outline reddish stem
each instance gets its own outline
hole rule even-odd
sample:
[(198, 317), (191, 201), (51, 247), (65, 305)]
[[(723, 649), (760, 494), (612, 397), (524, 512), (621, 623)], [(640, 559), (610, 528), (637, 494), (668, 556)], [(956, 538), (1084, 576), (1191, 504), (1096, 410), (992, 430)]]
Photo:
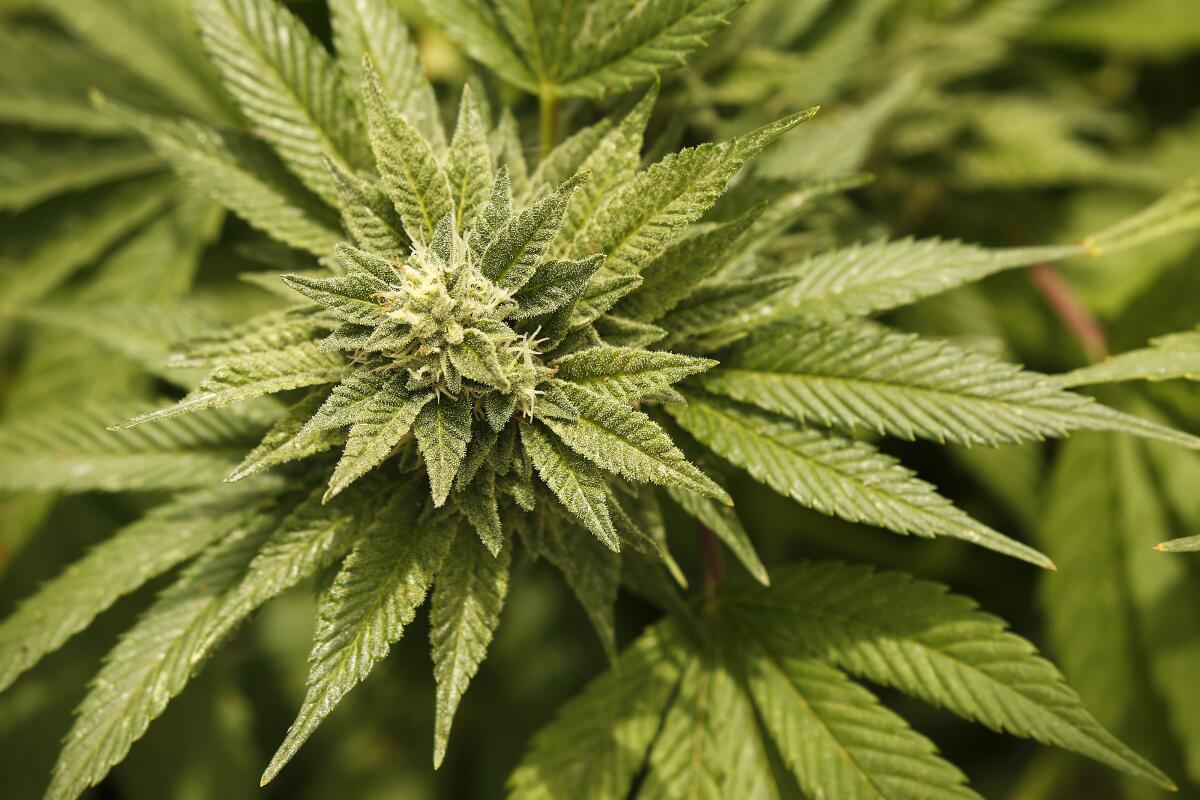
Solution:
[(704, 569), (706, 594), (712, 596), (719, 585), (724, 581), (725, 571), (723, 560), (715, 534), (706, 526), (698, 523), (697, 538)]
[(1076, 340), (1090, 362), (1097, 362), (1107, 357), (1108, 351), (1105, 332), (1101, 324), (1081, 302), (1067, 281), (1050, 264), (1038, 264), (1029, 270), (1030, 279), (1048, 303), (1056, 315)]

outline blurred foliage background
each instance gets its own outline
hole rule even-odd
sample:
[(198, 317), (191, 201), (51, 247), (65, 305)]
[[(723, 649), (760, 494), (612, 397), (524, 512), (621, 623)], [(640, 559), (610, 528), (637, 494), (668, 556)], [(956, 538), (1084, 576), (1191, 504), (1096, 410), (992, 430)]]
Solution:
[[(692, 63), (667, 76), (649, 134), (654, 153), (737, 133), (812, 104), (824, 106), (820, 116), (761, 159), (739, 190), (765, 192), (791, 179), (865, 173), (850, 195), (813, 206), (800, 225), (775, 245), (796, 258), (835, 243), (884, 235), (942, 236), (995, 245), (1065, 242), (1137, 208), (1200, 168), (1200, 4), (1186, 0), (752, 0)], [(189, 313), (210, 308), (213, 294), (241, 299), (234, 317), (268, 305), (270, 296), (239, 276), (288, 259), (172, 177), (152, 153), (91, 108), (86, 94), (95, 85), (113, 97), (146, 96), (216, 124), (237, 124), (200, 49), (182, 0), (0, 0), (0, 426), (20, 426), (60, 400), (152, 398), (162, 389), (145, 369), (162, 353), (131, 361), (38, 318), (49, 303), (103, 304), (134, 286)], [(1150, 553), (1147, 544), (1200, 531), (1200, 458), (1195, 453), (1091, 435), (1060, 443), (986, 451), (903, 444), (904, 459), (977, 518), (1044, 549), (1061, 567), (1052, 574), (956, 542), (903, 539), (806, 512), (748, 481), (733, 486), (743, 516), (768, 566), (811, 556), (864, 560), (946, 582), (1004, 618), (1053, 657), (1103, 723), (1181, 782), (1180, 798), (1200, 795), (1200, 562)], [(400, 646), (326, 724), (296, 763), (265, 791), (253, 789), (259, 771), (303, 693), (313, 600), (302, 590), (271, 604), (213, 663), (94, 794), (98, 798), (497, 798), (529, 735), (606, 663), (599, 644), (558, 576), (539, 564), (523, 564), (490, 657), (461, 710), (448, 760), (438, 773), (430, 769), (433, 687), (426, 648)], [(937, 297), (888, 320), (898, 326), (965, 341), (1044, 371), (1062, 371), (1200, 322), (1200, 235), (1182, 235), (1127, 254), (1009, 274)], [(101, 657), (158, 586), (151, 586), (121, 604), (0, 697), (0, 795), (39, 797), (83, 686)], [(885, 693), (989, 798), (1160, 797), (1081, 758), (1006, 738)], [(139, 511), (140, 501), (94, 494), (58, 498), (32, 493), (0, 495), (0, 613)], [(495, 105), (513, 105), (533, 159), (537, 140), (535, 99), (481, 77), (409, 0), (397, 0), (418, 33), (422, 59), (449, 113), (465, 80), (477, 84)], [(1183, 385), (1149, 384), (1104, 395), (1107, 401), (1200, 434), (1200, 393)], [(655, 617), (652, 609), (626, 596), (617, 610), (623, 641)], [(291, 2), (318, 35), (329, 37), (322, 0)], [(675, 518), (673, 544), (698, 574), (689, 523)], [(563, 108), (570, 125), (599, 114), (595, 104), (571, 100)]]

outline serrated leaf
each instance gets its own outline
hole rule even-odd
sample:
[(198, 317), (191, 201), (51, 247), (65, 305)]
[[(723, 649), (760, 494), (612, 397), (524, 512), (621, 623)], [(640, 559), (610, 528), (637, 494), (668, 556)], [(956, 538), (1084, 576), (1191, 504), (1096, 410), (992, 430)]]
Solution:
[(770, 300), (795, 284), (795, 278), (784, 276), (767, 276), (754, 278), (711, 279), (701, 284), (660, 321), (662, 327), (672, 333), (673, 340), (686, 340), (710, 334), (737, 336), (748, 327), (752, 327), (760, 317), (772, 315), (774, 308)]
[(768, 596), (755, 589), (727, 593), (724, 598), (732, 617), (777, 652), (815, 655), (838, 668), (881, 685), (892, 687), (992, 728), (1063, 747), (1169, 788), (1172, 784), (1160, 772), (1113, 737), (1092, 716), (1052, 664), (1039, 657), (1031, 644), (1006, 630), (1002, 620), (978, 610), (971, 599), (949, 594), (943, 586), (898, 573), (878, 573), (869, 568), (823, 562), (802, 564), (774, 572), (774, 584)]
[(493, 558), (498, 557), (504, 545), (504, 537), (497, 499), (495, 471), (488, 470), (479, 473), (477, 477), (466, 489), (457, 496), (457, 503), (481, 542)]
[(480, 268), (484, 276), (506, 291), (516, 292), (532, 277), (557, 236), (569, 201), (575, 190), (589, 179), (589, 173), (580, 173), (562, 184), (554, 192), (538, 201), (510, 219), (498, 229), (482, 254)]
[(532, 740), (527, 753), (509, 779), (509, 800), (557, 800), (566, 796), (583, 800), (601, 800), (627, 796), (659, 729), (660, 722), (680, 678), (685, 655), (678, 646), (678, 635), (670, 625), (660, 624), (646, 630), (622, 654), (612, 669), (592, 681), (585, 690), (560, 708), (553, 723), (542, 729)]
[(9, 686), (16, 678), (85, 627), (117, 600), (247, 524), (258, 514), (262, 491), (260, 487), (246, 490), (218, 489), (182, 494), (104, 540), (29, 597), (0, 626), (0, 692)]
[(324, 161), (328, 158), (348, 173), (367, 162), (365, 142), (341, 75), (326, 50), (297, 18), (276, 0), (194, 0), (195, 13), (206, 45), (224, 79), (224, 84), (253, 124), (258, 135), (270, 143), (290, 169), (309, 188), (331, 205), (337, 205), (338, 193)]
[(493, 182), (492, 169), (492, 158), (483, 121), (469, 85), (465, 85), (463, 90), (457, 123), (446, 161), (445, 169), (455, 210), (455, 230), (463, 230), (489, 198)]
[(49, 800), (73, 800), (86, 788), (99, 782), (127, 753), (130, 747), (188, 681), (204, 651), (201, 634), (211, 625), (224, 594), (240, 579), (269, 530), (260, 525), (256, 528), (239, 528), (211, 547), (166, 590), (108, 654), (91, 690), (77, 711), (77, 717), (56, 764), (46, 796)]
[(620, 3), (610, 7), (552, 3), (535, 6), (502, 0), (437, 2), (425, 0), (423, 8), (462, 48), (514, 85), (535, 92), (541, 85), (562, 96), (596, 97), (654, 79), (657, 75), (683, 64), (687, 56), (703, 46), (708, 38), (721, 30), (745, 0), (653, 0), (638, 4)]
[(1181, 378), (1200, 381), (1200, 330), (1173, 334), (1152, 339), (1149, 347), (1118, 354), (1099, 363), (1080, 368), (1052, 379), (1058, 385), (1067, 387), (1134, 380), (1162, 381)]
[(201, 417), (171, 420), (154, 429), (113, 431), (105, 429), (115, 419), (125, 418), (147, 407), (145, 402), (93, 402), (80, 405), (58, 405), (12, 419), (0, 428), (0, 486), (8, 490), (107, 491), (137, 491), (197, 487), (219, 483), (261, 433), (262, 428), (250, 418), (225, 411)]
[(644, 321), (656, 321), (664, 316), (695, 291), (708, 278), (717, 272), (743, 236), (762, 215), (763, 207), (759, 206), (734, 219), (680, 238), (642, 270), (643, 283), (616, 306), (615, 311), (620, 314)]
[(400, 218), (386, 194), (374, 184), (343, 172), (332, 162), (327, 162), (339, 199), (339, 208), (344, 226), (357, 245), (371, 252), (392, 257), (398, 257), (408, 250), (408, 242)]
[(566, 446), (556, 437), (540, 429), (536, 424), (521, 425), (522, 442), (541, 478), (564, 506), (571, 513), (606, 546), (615, 551), (619, 551), (619, 538), (612, 522), (606, 496), (606, 485), (603, 475), (598, 468)]
[(596, 252), (607, 253), (604, 273), (620, 275), (636, 274), (661, 255), (685, 226), (696, 220), (713, 204), (742, 165), (785, 132), (812, 116), (812, 110), (794, 114), (739, 138), (719, 144), (706, 144), (672, 154), (648, 168), (626, 183), (602, 205), (575, 239), (572, 253), (577, 257)]
[(807, 507), (851, 521), (876, 525), (899, 533), (929, 537), (938, 535), (958, 538), (1050, 569), (1054, 565), (1036, 550), (1011, 539), (970, 518), (896, 461), (864, 442), (858, 442), (821, 431), (804, 428), (789, 420), (699, 392), (687, 391), (688, 406), (668, 406), (667, 411), (693, 436), (724, 458), (746, 470), (751, 476)]
[(738, 638), (736, 651), (747, 673), (746, 685), (764, 725), (806, 795), (845, 798), (894, 798), (898, 800), (931, 800), (935, 798), (980, 798), (965, 785), (965, 775), (938, 755), (934, 743), (912, 730), (904, 720), (884, 707), (872, 693), (850, 681), (844, 674), (815, 658), (779, 654)]
[(368, 61), (364, 70), (363, 92), (367, 115), (370, 142), (385, 189), (399, 214), (409, 239), (415, 243), (425, 244), (430, 241), (439, 222), (454, 210), (449, 181), (430, 146), (413, 124), (400, 113), (385, 93), (375, 66)]
[(348, 368), (341, 354), (324, 352), (313, 341), (272, 351), (268, 351), (243, 360), (224, 363), (215, 370), (194, 390), (174, 405), (136, 416), (118, 427), (126, 429), (148, 422), (187, 413), (228, 405), (272, 393), (315, 385), (335, 382), (346, 374)]
[(496, 344), (491, 338), (475, 329), (467, 329), (464, 333), (462, 342), (448, 349), (448, 354), (453, 364), (465, 377), (492, 387), (501, 392), (508, 392), (511, 386), (500, 359), (500, 354)]
[(471, 435), (471, 404), (465, 394), (459, 401), (439, 397), (436, 401), (422, 409), (415, 422), (414, 429), (421, 453), (424, 458), (435, 506), (444, 504), (451, 488), (456, 474), (463, 460)]
[(637, 482), (684, 488), (732, 504), (728, 495), (689, 461), (672, 443), (664, 431), (646, 415), (610, 398), (567, 383), (562, 383), (564, 394), (580, 410), (580, 418), (574, 422), (545, 419), (547, 426), (572, 449), (602, 468)]
[(324, 310), (341, 320), (360, 325), (375, 326), (381, 321), (383, 309), (376, 294), (387, 286), (373, 276), (357, 273), (318, 278), (295, 274), (282, 275), (282, 280), (287, 286), (321, 306)]
[(103, 98), (98, 105), (113, 118), (142, 134), (158, 154), (178, 173), (199, 189), (206, 191), (253, 226), (287, 244), (320, 255), (326, 255), (341, 237), (336, 220), (324, 205), (290, 174), (266, 146), (236, 132), (224, 132), (190, 120), (174, 120), (150, 116)]
[(705, 653), (696, 655), (682, 676), (677, 694), (665, 718), (649, 757), (648, 774), (638, 793), (638, 798), (704, 798), (735, 797), (750, 800), (779, 800), (780, 794), (772, 776), (765, 743), (748, 696), (728, 668), (714, 656)]
[(572, 303), (582, 295), (591, 279), (603, 263), (604, 257), (601, 253), (575, 261), (548, 260), (539, 265), (533, 275), (513, 297), (520, 308), (514, 318), (519, 319), (533, 318), (554, 312)]
[(720, 368), (702, 378), (706, 388), (800, 420), (851, 429), (868, 429), (909, 439), (919, 436), (942, 442), (995, 445), (1062, 436), (1072, 429), (1092, 426), (1083, 413), (1094, 401), (1057, 389), (1052, 381), (981, 353), (872, 325), (849, 322), (767, 328), (724, 360)]
[(487, 0), (422, 0), (422, 10), (437, 22), (438, 26), (470, 55), (488, 66), (506, 81), (530, 91), (536, 91), (536, 80), (528, 68), (515, 53), (491, 2)]
[(305, 700), (283, 743), (264, 772), (263, 785), (273, 779), (344, 695), (360, 682), (401, 637), (427, 593), (451, 543), (452, 533), (442, 525), (417, 525), (420, 508), (419, 494), (411, 484), (406, 491), (396, 493), (378, 518), (357, 543), (319, 603), (318, 625), (310, 658), (311, 667)]
[(1054, 247), (988, 249), (955, 241), (909, 239), (879, 241), (831, 251), (811, 257), (794, 267), (799, 282), (778, 303), (775, 318), (840, 319), (890, 310), (1005, 270), (1084, 254), (1082, 247), (1073, 245)]
[(363, 62), (367, 57), (378, 67), (380, 82), (386, 94), (413, 123), (438, 153), (445, 149), (445, 137), (435, 96), (429, 81), (424, 76), (416, 45), (412, 40), (398, 8), (391, 0), (330, 0), (330, 13), (338, 60), (353, 87), (361, 85)]
[(213, 368), (230, 363), (253, 361), (255, 357), (309, 343), (318, 336), (322, 329), (317, 321), (307, 316), (291, 314), (287, 309), (258, 315), (243, 323), (213, 331), (177, 345), (177, 352), (170, 357), (167, 366), (186, 368), (204, 367)]
[(618, 401), (633, 402), (658, 393), (687, 378), (716, 366), (716, 361), (662, 351), (647, 351), (641, 348), (600, 346), (578, 351), (563, 357), (553, 363), (558, 378), (606, 395)]
[(289, 408), (282, 417), (273, 424), (258, 444), (225, 480), (229, 482), (240, 481), (284, 463), (304, 459), (324, 452), (341, 443), (344, 438), (340, 432), (323, 431), (321, 435), (301, 439), (300, 432), (322, 405), (326, 398), (326, 390), (319, 389), (310, 392)]
[(413, 395), (404, 392), (394, 381), (387, 381), (379, 388), (352, 417), (352, 423), (344, 451), (330, 479), (329, 487), (324, 499), (328, 501), (387, 458), (399, 442), (411, 431), (418, 416), (433, 398), (432, 392)]
[(486, 654), (499, 620), (508, 587), (511, 547), (500, 549), (496, 555), (487, 554), (471, 537), (459, 531), (435, 582), (430, 613), (430, 637), (437, 689), (437, 706), (434, 730), (434, 768), (439, 768), (444, 758), (454, 717), (461, 700)]

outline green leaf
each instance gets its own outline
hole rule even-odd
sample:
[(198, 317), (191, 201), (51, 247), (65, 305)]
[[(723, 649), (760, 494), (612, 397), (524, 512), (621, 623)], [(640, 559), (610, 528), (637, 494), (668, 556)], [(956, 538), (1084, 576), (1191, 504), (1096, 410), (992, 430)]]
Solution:
[(661, 392), (682, 380), (716, 366), (718, 362), (662, 351), (647, 351), (641, 348), (598, 346), (570, 354), (554, 362), (557, 377), (620, 401), (633, 402)]
[(760, 317), (771, 315), (775, 309), (772, 300), (783, 291), (794, 285), (796, 279), (788, 276), (766, 276), (746, 279), (710, 279), (701, 284), (660, 321), (661, 327), (672, 332), (672, 339), (676, 341), (702, 337), (707, 334), (739, 336), (747, 327), (752, 327)]
[(429, 478), (435, 507), (444, 504), (451, 488), (456, 474), (463, 460), (471, 435), (471, 405), (465, 393), (459, 400), (440, 398), (423, 408), (415, 421), (414, 430)]
[[(172, 104), (215, 124), (231, 123), (236, 115), (218, 86), (218, 81), (196, 33), (189, 0), (46, 0), (40, 5), (77, 37), (132, 73), (171, 100)], [(145, 88), (139, 87), (141, 96), (154, 96)], [(112, 68), (108, 62), (100, 68), (107, 71)]]
[[(171, 348), (179, 342), (214, 332), (213, 324), (200, 315), (181, 308), (149, 306), (138, 303), (117, 304), (98, 307), (88, 303), (58, 303), (16, 312), (21, 317), (39, 323), (55, 326), (74, 335), (90, 339), (111, 351), (127, 357), (157, 377), (186, 386), (190, 376), (180, 370), (166, 367)], [(172, 239), (172, 253), (177, 256), (186, 243)]]
[(1161, 552), (1193, 552), (1200, 551), (1200, 535), (1184, 537), (1163, 542), (1155, 546), (1155, 549)]
[(511, 84), (535, 93), (543, 85), (549, 92), (563, 96), (598, 97), (610, 91), (627, 89), (679, 66), (711, 36), (720, 31), (745, 0), (665, 0), (597, 6), (554, 3), (521, 3), (508, 0), (452, 0), (448, 2), (423, 1), (421, 6), (456, 43)]
[(445, 168), (451, 191), (451, 195), (456, 212), (455, 229), (461, 231), (476, 215), (490, 197), (493, 180), (492, 171), (492, 158), (483, 121), (469, 85), (464, 85), (457, 123), (446, 161)]
[(259, 436), (262, 427), (247, 417), (224, 411), (202, 417), (174, 419), (152, 429), (113, 431), (105, 429), (115, 419), (126, 418), (147, 408), (146, 402), (94, 402), (77, 405), (57, 405), (11, 419), (0, 427), (0, 486), (8, 490), (109, 491), (136, 491), (197, 487), (218, 484)]
[(61, 194), (88, 189), (125, 178), (154, 171), (160, 167), (159, 160), (140, 143), (123, 140), (98, 140), (62, 137), (48, 140), (46, 134), (10, 134), (4, 138), (4, 148), (0, 155), (0, 209), (11, 212), (21, 211)]
[(374, 184), (340, 171), (332, 161), (327, 163), (339, 195), (339, 206), (344, 226), (357, 245), (371, 252), (395, 258), (408, 251), (407, 240), (400, 218), (386, 194)]
[(330, 13), (339, 64), (353, 87), (361, 86), (364, 59), (369, 58), (378, 68), (379, 79), (385, 93), (417, 128), (438, 153), (445, 149), (445, 137), (435, 96), (429, 81), (425, 78), (416, 45), (412, 40), (397, 5), (391, 0), (330, 0)]
[(903, 306), (963, 284), (974, 282), (1001, 271), (1084, 254), (1083, 248), (1075, 245), (1052, 247), (989, 249), (954, 241), (907, 239), (859, 244), (813, 256), (794, 268), (799, 280), (777, 305), (776, 318), (833, 319), (862, 316)]
[(614, 551), (619, 551), (619, 537), (612, 522), (606, 496), (607, 486), (603, 475), (598, 468), (563, 444), (558, 438), (542, 430), (537, 424), (521, 425), (522, 441), (541, 478), (564, 506), (571, 513), (606, 546)]
[(433, 398), (432, 392), (413, 395), (402, 392), (395, 382), (388, 381), (372, 396), (354, 416), (345, 448), (331, 478), (324, 500), (327, 502), (388, 457), (399, 442), (411, 431), (418, 416)]
[(257, 134), (271, 144), (286, 164), (307, 187), (333, 206), (338, 203), (338, 193), (325, 163), (327, 158), (347, 173), (366, 163), (366, 146), (341, 76), (330, 56), (300, 21), (276, 0), (193, 0), (205, 44), (224, 79), (224, 84), (254, 126)]
[(536, 79), (518, 55), (513, 52), (512, 45), (490, 0), (421, 0), (421, 9), (436, 22), (438, 26), (471, 56), (485, 64), (504, 80), (529, 91), (537, 91)]
[(400, 113), (386, 95), (375, 66), (368, 61), (364, 70), (363, 92), (367, 115), (370, 142), (385, 189), (399, 214), (409, 239), (415, 243), (428, 244), (439, 222), (454, 210), (449, 181), (430, 146), (415, 126)]
[(679, 681), (685, 655), (679, 646), (678, 635), (667, 623), (648, 628), (622, 654), (613, 668), (591, 682), (584, 691), (559, 709), (554, 722), (542, 729), (531, 741), (528, 752), (509, 780), (510, 800), (558, 800), (567, 796), (579, 800), (605, 800), (627, 795), (659, 730), (660, 722)]
[(681, 237), (642, 270), (643, 283), (614, 308), (617, 313), (644, 321), (656, 321), (664, 316), (697, 290), (703, 281), (716, 273), (726, 262), (746, 233), (762, 214), (764, 208), (759, 206), (730, 221), (706, 228), (698, 226), (695, 233)]
[(571, 448), (602, 468), (637, 482), (679, 487), (732, 504), (726, 492), (689, 462), (660, 427), (644, 414), (606, 396), (593, 393), (569, 383), (562, 383), (564, 394), (580, 410), (580, 418), (574, 422), (546, 419), (545, 423)]
[(301, 432), (326, 399), (325, 389), (318, 389), (309, 392), (306, 396), (290, 407), (281, 418), (274, 423), (258, 444), (225, 480), (229, 482), (240, 481), (284, 463), (304, 459), (324, 452), (341, 443), (343, 438), (340, 432), (322, 431), (320, 436), (300, 437)]
[(1154, 543), (1171, 524), (1160, 493), (1162, 482), (1149, 470), (1143, 445), (1123, 437), (1091, 434), (1071, 438), (1064, 446), (1051, 477), (1039, 537), (1063, 568), (1057, 580), (1044, 582), (1042, 596), (1048, 620), (1049, 639), (1069, 679), (1101, 720), (1117, 727), (1117, 732), (1164, 728), (1164, 720), (1180, 741), (1189, 777), (1200, 773), (1200, 699), (1192, 689), (1196, 661), (1200, 656), (1200, 622), (1193, 616), (1166, 610), (1200, 603), (1200, 591), (1184, 559), (1167, 558), (1153, 551)]
[(1091, 399), (1059, 390), (1052, 381), (981, 353), (871, 325), (851, 322), (786, 326), (762, 330), (702, 379), (706, 388), (799, 420), (850, 429), (868, 429), (909, 439), (919, 436), (942, 442), (995, 445), (1062, 436), (1072, 429), (1092, 426), (1079, 411), (1094, 404)]
[(315, 278), (296, 274), (284, 274), (281, 279), (287, 286), (309, 299), (340, 320), (361, 325), (376, 326), (380, 320), (383, 309), (376, 294), (386, 286), (374, 277), (355, 272), (349, 274)]
[(735, 797), (750, 800), (779, 800), (780, 794), (771, 773), (765, 742), (757, 723), (750, 699), (729, 669), (709, 654), (700, 654), (691, 663), (681, 678), (678, 691), (662, 725), (649, 758), (648, 774), (637, 796), (647, 798)]
[(1182, 378), (1200, 381), (1200, 330), (1173, 334), (1152, 339), (1149, 347), (1120, 354), (1109, 358), (1104, 361), (1052, 378), (1060, 386), (1074, 386), (1135, 380), (1161, 381)]
[(807, 795), (843, 798), (895, 798), (899, 800), (926, 800), (930, 798), (980, 798), (965, 785), (965, 775), (937, 755), (936, 747), (878, 701), (875, 696), (817, 658), (777, 654), (767, 648), (738, 639), (735, 652), (747, 674), (747, 687), (762, 718), (763, 727), (775, 742), (782, 757)]
[(1144, 210), (1096, 234), (1087, 237), (1082, 244), (1090, 255), (1097, 256), (1135, 247), (1147, 242), (1200, 227), (1200, 176), (1193, 176), (1173, 188)]
[(254, 316), (245, 322), (211, 332), (177, 345), (177, 351), (170, 358), (167, 366), (186, 368), (213, 368), (250, 361), (259, 356), (270, 357), (271, 353), (311, 343), (323, 331), (318, 321), (306, 316), (292, 314), (290, 310), (280, 310)]
[(574, 518), (560, 515), (533, 521), (521, 531), (529, 536), (529, 529), (538, 525), (535, 543), (527, 542), (531, 550), (544, 557), (560, 571), (593, 626), (609, 659), (616, 660), (615, 615), (614, 609), (620, 584), (622, 567), (621, 555), (606, 547), (602, 543), (575, 524)]
[(766, 568), (762, 563), (750, 538), (734, 509), (721, 505), (710, 499), (685, 490), (669, 487), (666, 492), (685, 512), (714, 533), (734, 554), (752, 576), (762, 585), (767, 586), (770, 582)]
[(467, 329), (464, 333), (462, 342), (448, 349), (451, 361), (463, 376), (492, 387), (501, 392), (507, 392), (512, 388), (500, 359), (500, 353), (494, 340), (476, 329)]
[(669, 405), (668, 412), (691, 434), (722, 457), (746, 470), (751, 476), (805, 506), (855, 522), (869, 523), (898, 533), (929, 537), (941, 535), (957, 538), (1051, 569), (1054, 565), (1036, 550), (1009, 538), (970, 518), (896, 461), (865, 443), (802, 427), (787, 419), (769, 414), (710, 395), (688, 391), (688, 406)]
[(240, 402), (252, 398), (281, 391), (334, 382), (343, 377), (348, 368), (340, 354), (321, 351), (315, 342), (307, 342), (223, 363), (191, 393), (174, 405), (139, 415), (120, 425), (119, 429), (127, 429), (151, 421)]
[(1170, 789), (1173, 785), (1164, 775), (1113, 737), (1092, 716), (1052, 664), (1039, 657), (1031, 644), (1006, 630), (1002, 620), (980, 611), (972, 600), (947, 593), (945, 587), (898, 573), (878, 573), (869, 568), (817, 561), (774, 571), (772, 589), (729, 589), (722, 598), (733, 624), (753, 633), (771, 652), (811, 656), (877, 684), (892, 687), (989, 727), (1066, 748)]
[(514, 296), (519, 308), (516, 319), (534, 318), (554, 312), (571, 304), (583, 294), (589, 282), (604, 262), (603, 254), (596, 254), (587, 258), (575, 261), (565, 261), (551, 260), (543, 262), (529, 279)]
[(602, 205), (574, 240), (573, 253), (578, 258), (596, 251), (608, 254), (603, 272), (620, 275), (636, 274), (661, 255), (685, 226), (696, 220), (714, 203), (741, 166), (781, 135), (812, 116), (812, 110), (792, 115), (736, 139), (719, 144), (707, 144), (673, 153), (642, 172), (625, 184)]
[(481, 542), (493, 558), (498, 557), (503, 548), (504, 537), (497, 499), (495, 471), (487, 470), (477, 474), (473, 482), (457, 496), (458, 505)]
[(434, 768), (440, 767), (445, 755), (454, 716), (461, 700), (484, 658), (498, 624), (508, 587), (511, 548), (503, 548), (495, 556), (487, 554), (472, 538), (459, 531), (435, 582), (430, 613), (430, 637), (437, 689), (437, 707), (434, 731)]
[(58, 198), (19, 215), (7, 216), (0, 220), (0, 295), (5, 306), (20, 308), (38, 300), (61, 285), (77, 272), (160, 211), (178, 190), (169, 176), (153, 175)]
[(0, 623), (0, 691), (5, 690), (20, 675), (88, 625), (119, 599), (247, 524), (260, 513), (261, 486), (245, 490), (219, 489), (182, 494), (114, 533), (20, 604), (16, 611)]
[(263, 774), (263, 785), (272, 780), (346, 693), (361, 681), (401, 637), (427, 593), (451, 543), (453, 532), (440, 525), (419, 525), (420, 496), (412, 485), (393, 495), (384, 512), (363, 535), (320, 600), (317, 629), (310, 658), (311, 666), (305, 700), (288, 734)]
[(144, 136), (153, 149), (178, 173), (198, 189), (206, 191), (253, 226), (286, 244), (325, 256), (341, 238), (336, 221), (325, 206), (291, 175), (267, 147), (251, 138), (232, 132), (223, 132), (186, 119), (172, 120), (150, 116), (104, 98), (99, 98), (98, 106), (113, 118)]
[(557, 236), (568, 204), (574, 191), (589, 179), (589, 173), (580, 173), (562, 184), (552, 193), (525, 209), (498, 229), (482, 254), (480, 268), (484, 276), (506, 291), (515, 292), (525, 285), (534, 274)]
[(213, 623), (225, 593), (237, 583), (270, 530), (262, 525), (238, 528), (210, 548), (164, 592), (110, 652), (77, 713), (77, 719), (65, 741), (46, 794), (47, 800), (73, 800), (85, 789), (100, 782), (112, 767), (121, 761), (152, 720), (161, 714), (170, 699), (181, 691), (205, 653), (203, 634)]

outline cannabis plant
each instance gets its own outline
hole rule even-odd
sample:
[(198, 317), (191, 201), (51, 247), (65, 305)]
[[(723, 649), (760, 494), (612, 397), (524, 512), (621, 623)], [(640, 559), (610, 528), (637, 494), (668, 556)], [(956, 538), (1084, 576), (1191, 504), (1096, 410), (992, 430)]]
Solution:
[[(317, 592), (305, 698), (261, 778), (267, 784), (388, 653), (427, 603), (436, 696), (434, 768), (447, 756), (452, 721), (488, 652), (517, 566), (540, 559), (553, 564), (591, 621), (610, 667), (538, 734), (507, 784), (511, 797), (978, 797), (958, 768), (856, 678), (926, 701), (986, 728), (1058, 746), (1160, 787), (1173, 781), (1104, 728), (1032, 644), (940, 583), (830, 558), (778, 564), (759, 556), (728, 489), (739, 472), (808, 510), (908, 536), (962, 540), (1045, 569), (1054, 563), (961, 509), (883, 449), (882, 438), (995, 448), (1087, 431), (1200, 450), (1200, 438), (1099, 402), (1073, 387), (1143, 378), (1195, 378), (1194, 331), (1156, 340), (1148, 349), (1050, 377), (957, 342), (900, 331), (887, 314), (1004, 271), (1129, 250), (1200, 224), (1200, 182), (1185, 182), (1133, 215), (1067, 245), (993, 249), (938, 238), (878, 238), (814, 249), (796, 245), (795, 231), (862, 183), (846, 170), (777, 177), (768, 185), (743, 169), (765, 149), (807, 123), (815, 107), (722, 141), (646, 156), (661, 74), (700, 48), (742, 4), (738, 2), (429, 2), (424, 10), (492, 75), (467, 84), (449, 129), (402, 16), (387, 0), (330, 0), (333, 53), (278, 0), (193, 0), (193, 10), (209, 58), (246, 128), (97, 92), (94, 105), (113, 123), (135, 132), (182, 177), (276, 244), (268, 252), (285, 274), (248, 277), (279, 300), (232, 326), (188, 317), (189, 332), (162, 336), (164, 309), (75, 306), (41, 314), (61, 335), (90, 338), (145, 362), (172, 387), (170, 398), (129, 418), (50, 413), (1, 432), (0, 475), (8, 488), (171, 492), (41, 588), (0, 625), (0, 688), (5, 688), (123, 596), (170, 574), (163, 588), (107, 655), (67, 735), (46, 796), (71, 799), (102, 780), (243, 622), (278, 595), (309, 582)], [(622, 650), (613, 609), (621, 587), (659, 607), (663, 615)], [(537, 96), (539, 157), (527, 161), (519, 103), (511, 88)], [(589, 103), (593, 121), (561, 137), (564, 98)], [(680, 534), (699, 532), (702, 576), (688, 575)], [(486, 87), (517, 101), (494, 117)], [(722, 544), (746, 569), (726, 580)]]

